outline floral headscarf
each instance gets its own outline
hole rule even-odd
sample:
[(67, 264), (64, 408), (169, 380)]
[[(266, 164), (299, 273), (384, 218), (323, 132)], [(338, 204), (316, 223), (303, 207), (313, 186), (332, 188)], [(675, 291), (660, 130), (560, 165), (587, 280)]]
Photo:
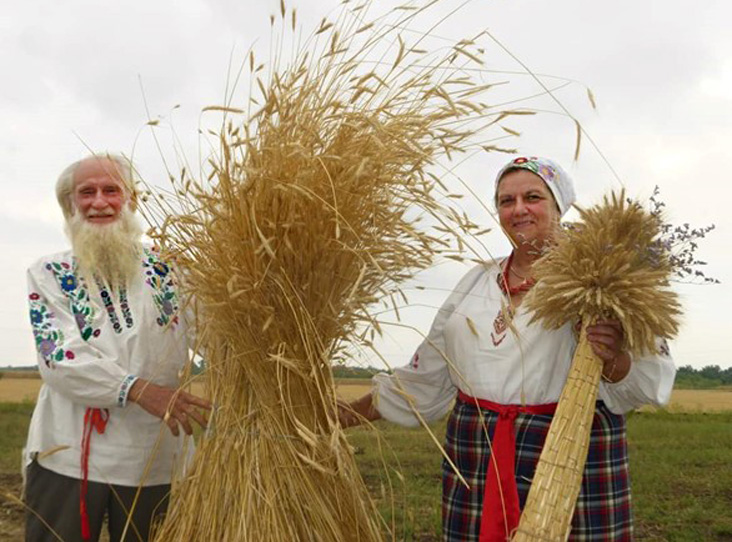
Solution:
[(571, 179), (564, 169), (552, 160), (545, 158), (535, 157), (520, 157), (512, 160), (502, 167), (496, 176), (495, 189), (494, 193), (497, 195), (498, 186), (501, 179), (508, 171), (519, 169), (525, 169), (537, 175), (543, 180), (550, 190), (560, 210), (560, 214), (564, 215), (574, 202), (576, 198), (573, 183)]

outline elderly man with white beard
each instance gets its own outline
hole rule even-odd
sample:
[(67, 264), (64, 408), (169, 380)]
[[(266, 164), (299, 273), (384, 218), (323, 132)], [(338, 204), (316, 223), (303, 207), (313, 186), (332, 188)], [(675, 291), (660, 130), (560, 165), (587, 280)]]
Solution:
[(141, 229), (134, 214), (136, 203), (130, 162), (117, 155), (91, 156), (69, 166), (60, 176), (55, 190), (65, 217), (72, 250), (43, 257), (28, 269), (30, 316), (43, 383), (30, 425), (24, 460), (26, 466), (27, 542), (98, 540), (106, 514), (111, 540), (147, 540), (152, 520), (165, 512), (174, 469), (182, 467), (193, 449), (179, 429), (190, 436), (193, 422), (206, 426), (203, 410), (211, 408), (207, 401), (178, 389), (180, 371), (189, 358), (188, 328), (172, 269), (152, 249), (141, 244)]

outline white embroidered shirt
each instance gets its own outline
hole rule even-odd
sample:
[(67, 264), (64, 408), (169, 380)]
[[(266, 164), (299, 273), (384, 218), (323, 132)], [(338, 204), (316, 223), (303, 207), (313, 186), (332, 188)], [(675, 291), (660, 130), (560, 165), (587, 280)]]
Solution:
[(28, 269), (30, 316), (43, 383), (31, 421), (25, 453), (26, 465), (34, 456), (43, 467), (68, 477), (81, 478), (81, 446), (86, 408), (108, 409), (109, 417), (104, 434), (91, 433), (88, 480), (127, 486), (169, 484), (174, 465), (182, 465), (183, 456), (192, 453), (192, 441), (185, 446), (183, 437), (173, 437), (166, 425), (137, 405), (127, 402), (127, 392), (138, 377), (165, 386), (178, 387), (179, 373), (189, 358), (185, 318), (179, 315), (179, 299), (171, 269), (151, 249), (145, 248), (141, 257), (139, 276), (126, 287), (113, 292), (102, 285), (92, 285), (77, 273), (74, 259), (70, 251), (42, 258)]
[[(509, 302), (499, 286), (498, 278), (501, 270), (498, 264), (481, 264), (470, 270), (461, 280), (440, 309), (425, 340), (419, 347), (408, 365), (394, 370), (392, 375), (381, 373), (374, 377), (372, 391), (376, 408), (384, 418), (403, 425), (414, 426), (418, 424), (411, 405), (428, 421), (436, 420), (447, 413), (459, 389), (472, 396), (502, 404), (541, 404), (552, 403), (558, 400), (567, 377), (577, 342), (570, 322), (558, 330), (546, 330), (540, 323), (528, 324), (531, 316), (523, 307), (519, 306), (509, 325), (503, 309)], [(618, 383), (600, 383), (599, 396), (613, 413), (621, 414), (645, 404), (663, 405), (669, 401), (676, 370), (664, 341), (659, 341), (659, 354), (634, 359), (629, 374)]]

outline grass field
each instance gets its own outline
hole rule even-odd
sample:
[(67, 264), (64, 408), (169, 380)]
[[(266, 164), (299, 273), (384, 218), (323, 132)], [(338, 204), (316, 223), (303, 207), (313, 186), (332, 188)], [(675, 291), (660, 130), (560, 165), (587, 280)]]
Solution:
[[(636, 524), (636, 541), (714, 542), (732, 541), (732, 405), (725, 397), (700, 391), (673, 396), (690, 410), (683, 412), (651, 411), (632, 414), (628, 420), (629, 443)], [(440, 455), (424, 430), (402, 428), (380, 421), (376, 431), (360, 428), (349, 429), (349, 439), (353, 445), (362, 474), (387, 524), (395, 535), (395, 539), (426, 542), (439, 540), (440, 512)], [(0, 384), (0, 454), (0, 495), (7, 492), (17, 494), (20, 486), (19, 459), (33, 402), (8, 402), (5, 385), (13, 379), (3, 378)], [(22, 512), (19, 506), (0, 497), (0, 541), (13, 541), (22, 539)], [(338, 389), (344, 397), (356, 397), (369, 388), (364, 381), (344, 381)], [(437, 424), (432, 428), (440, 440), (444, 432), (444, 424)], [(726, 412), (699, 412), (708, 409), (719, 409), (728, 404)], [(10, 388), (17, 392), (22, 386), (17, 380)]]

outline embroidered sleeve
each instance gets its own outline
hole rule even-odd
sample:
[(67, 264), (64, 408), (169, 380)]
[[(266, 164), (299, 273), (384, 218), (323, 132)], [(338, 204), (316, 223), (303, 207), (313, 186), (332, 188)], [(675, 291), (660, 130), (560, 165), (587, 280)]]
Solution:
[(69, 262), (45, 262), (35, 266), (28, 271), (28, 296), (31, 324), (38, 356), (38, 363), (41, 375), (47, 385), (75, 402), (91, 407), (104, 408), (117, 405), (121, 386), (127, 374), (116, 362), (116, 358), (109, 347), (101, 348), (101, 344), (105, 339), (99, 328), (94, 326), (94, 308), (90, 302), (86, 286), (75, 274)]
[(373, 378), (373, 393), (375, 407), (384, 418), (401, 425), (414, 426), (420, 424), (414, 413), (415, 409), (428, 422), (439, 419), (447, 413), (458, 391), (451, 379), (448, 362), (445, 357), (444, 325), (464, 297), (472, 288), (483, 270), (478, 266), (469, 272), (460, 282), (439, 310), (426, 337), (406, 366), (394, 369), (393, 374), (380, 373)]
[(160, 259), (156, 251), (146, 248), (143, 257), (143, 265), (145, 273), (145, 282), (151, 289), (153, 298), (160, 314), (157, 319), (158, 326), (170, 326), (175, 327), (179, 322), (179, 302), (174, 274), (168, 264), (167, 264)]
[(617, 414), (622, 414), (647, 404), (662, 406), (669, 402), (676, 372), (675, 364), (671, 356), (667, 342), (663, 339), (657, 339), (657, 350), (655, 354), (632, 359), (630, 372), (621, 381), (614, 383), (601, 382), (600, 396), (611, 411)]
[(134, 375), (127, 375), (120, 386), (119, 391), (117, 402), (117, 407), (123, 408), (126, 406), (129, 392), (133, 385), (138, 379), (138, 377)]

